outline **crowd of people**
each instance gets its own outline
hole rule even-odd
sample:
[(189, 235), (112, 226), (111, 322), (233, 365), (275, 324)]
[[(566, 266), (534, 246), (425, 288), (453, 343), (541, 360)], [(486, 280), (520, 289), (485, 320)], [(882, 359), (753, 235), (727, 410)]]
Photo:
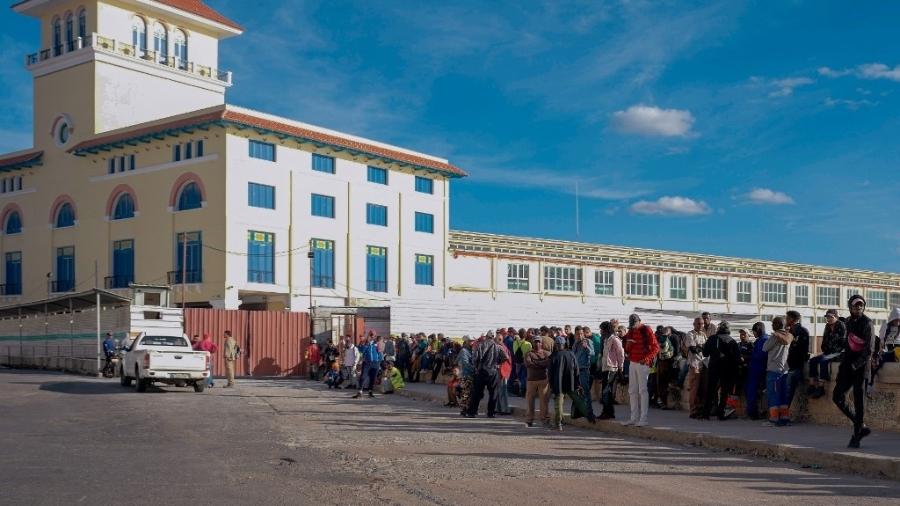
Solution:
[[(750, 330), (740, 329), (735, 340), (729, 321), (713, 322), (706, 311), (693, 320), (693, 328), (685, 332), (669, 326), (649, 327), (636, 313), (629, 316), (627, 326), (614, 319), (600, 323), (596, 333), (588, 325), (530, 328), (501, 328), (456, 340), (440, 334), (421, 334), (381, 337), (371, 332), (361, 344), (348, 336), (338, 344), (328, 343), (323, 351), (314, 339), (306, 351), (311, 380), (324, 380), (330, 388), (356, 389), (355, 399), (373, 392), (378, 384), (386, 394), (404, 388), (406, 382), (437, 382), (442, 375), (446, 377), (448, 407), (459, 407), (461, 417), (476, 418), (481, 402), (487, 394), (486, 417), (510, 414), (509, 395), (525, 397), (527, 427), (533, 427), (538, 417), (544, 427), (562, 430), (563, 405), (568, 397), (572, 419), (584, 418), (590, 422), (616, 419), (616, 389), (627, 389), (631, 415), (624, 425), (647, 426), (650, 408), (669, 409), (687, 386), (689, 417), (702, 420), (733, 418), (743, 396), (747, 418), (766, 420), (764, 425), (778, 427), (791, 424), (790, 406), (809, 369), (806, 393), (813, 398), (823, 397), (831, 377), (831, 363), (839, 364), (832, 396), (833, 403), (853, 422), (853, 434), (849, 446), (856, 448), (871, 431), (864, 423), (865, 391), (883, 362), (900, 359), (900, 308), (896, 308), (879, 334), (874, 333), (871, 320), (865, 315), (866, 301), (856, 294), (848, 300), (849, 316), (841, 317), (836, 309), (827, 310), (820, 354), (810, 357), (810, 335), (796, 310), (772, 319), (770, 333), (764, 321), (755, 323)], [(847, 394), (853, 390), (853, 408), (847, 405)], [(765, 410), (760, 410), (759, 402), (764, 392)], [(594, 401), (599, 402), (599, 413), (594, 412)]]

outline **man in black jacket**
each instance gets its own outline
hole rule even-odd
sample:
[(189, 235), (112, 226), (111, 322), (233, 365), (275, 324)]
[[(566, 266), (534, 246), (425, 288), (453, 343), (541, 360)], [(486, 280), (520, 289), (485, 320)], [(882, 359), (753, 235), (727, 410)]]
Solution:
[[(709, 358), (706, 398), (702, 419), (709, 419), (710, 415), (715, 414), (719, 420), (726, 420), (731, 413), (726, 414), (727, 398), (734, 390), (740, 359), (740, 349), (737, 343), (730, 333), (730, 324), (726, 321), (722, 321), (718, 326), (718, 332), (707, 340), (703, 349), (703, 355)], [(715, 402), (718, 394), (718, 403)]]
[(846, 325), (838, 317), (837, 309), (828, 309), (825, 315), (826, 325), (823, 334), (821, 347), (822, 353), (812, 358), (809, 362), (809, 386), (806, 393), (812, 398), (817, 399), (825, 395), (825, 382), (830, 381), (830, 363), (840, 361), (846, 345)]
[[(833, 400), (842, 413), (853, 422), (853, 435), (847, 447), (852, 448), (859, 448), (861, 440), (870, 434), (871, 430), (864, 425), (864, 404), (865, 396), (864, 387), (867, 376), (870, 372), (870, 359), (875, 340), (872, 322), (864, 313), (866, 305), (865, 299), (860, 295), (853, 295), (848, 302), (850, 317), (846, 320), (847, 344), (841, 361), (833, 394)], [(853, 388), (854, 410), (850, 410), (846, 404), (846, 393)]]
[(585, 393), (581, 390), (578, 379), (579, 371), (574, 354), (559, 343), (555, 343), (550, 359), (550, 365), (548, 369), (548, 377), (550, 388), (554, 396), (554, 425), (560, 432), (562, 428), (563, 405), (566, 394), (572, 399), (572, 419), (586, 416), (592, 424), (595, 420), (593, 414), (588, 411), (584, 397)]
[(803, 384), (803, 371), (809, 360), (810, 356), (809, 348), (810, 336), (808, 330), (801, 325), (802, 318), (799, 312), (792, 310), (786, 312), (786, 329), (795, 337), (791, 343), (788, 352), (788, 392), (787, 403), (790, 405), (794, 397), (797, 388)]
[(487, 418), (494, 418), (497, 404), (497, 397), (500, 380), (498, 367), (503, 356), (498, 344), (494, 340), (494, 333), (490, 330), (483, 340), (474, 349), (472, 355), (472, 363), (475, 373), (474, 384), (466, 416), (472, 418), (477, 416), (479, 405), (484, 396), (484, 387), (488, 388)]

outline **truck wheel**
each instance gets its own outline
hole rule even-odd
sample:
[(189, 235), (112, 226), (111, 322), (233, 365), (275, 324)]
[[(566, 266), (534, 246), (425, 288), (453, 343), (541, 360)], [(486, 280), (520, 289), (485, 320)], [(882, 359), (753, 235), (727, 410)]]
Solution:
[(195, 392), (200, 393), (204, 392), (206, 387), (206, 382), (205, 380), (201, 380), (194, 383), (193, 386)]
[(124, 368), (120, 368), (120, 384), (124, 387), (130, 387), (132, 383), (132, 378), (127, 376), (124, 371)]

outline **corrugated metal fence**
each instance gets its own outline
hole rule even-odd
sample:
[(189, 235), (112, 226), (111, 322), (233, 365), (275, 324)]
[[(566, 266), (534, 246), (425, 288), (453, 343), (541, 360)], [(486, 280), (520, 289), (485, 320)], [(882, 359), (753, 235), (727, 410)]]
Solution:
[(309, 321), (307, 313), (278, 311), (257, 311), (202, 309), (185, 309), (185, 327), (187, 336), (208, 334), (220, 348), (215, 358), (214, 372), (216, 376), (224, 376), (225, 369), (222, 351), (224, 344), (224, 331), (230, 330), (241, 348), (242, 355), (237, 364), (236, 376), (293, 376), (305, 374), (307, 366), (304, 358), (309, 336)]

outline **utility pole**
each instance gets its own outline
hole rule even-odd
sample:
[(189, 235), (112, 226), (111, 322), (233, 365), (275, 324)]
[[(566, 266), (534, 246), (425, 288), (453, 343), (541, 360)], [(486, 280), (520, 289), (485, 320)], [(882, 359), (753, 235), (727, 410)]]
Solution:
[(181, 291), (180, 289), (181, 297), (182, 319), (183, 332), (186, 331), (185, 302), (186, 274), (187, 246), (187, 232), (182, 232), (182, 250), (181, 254), (182, 258), (181, 281)]
[(312, 248), (312, 241), (310, 241), (310, 249), (307, 254), (307, 258), (309, 259), (309, 315), (308, 313), (309, 321), (309, 335), (311, 339), (314, 337), (313, 308), (312, 290), (313, 288), (313, 265), (315, 254)]

